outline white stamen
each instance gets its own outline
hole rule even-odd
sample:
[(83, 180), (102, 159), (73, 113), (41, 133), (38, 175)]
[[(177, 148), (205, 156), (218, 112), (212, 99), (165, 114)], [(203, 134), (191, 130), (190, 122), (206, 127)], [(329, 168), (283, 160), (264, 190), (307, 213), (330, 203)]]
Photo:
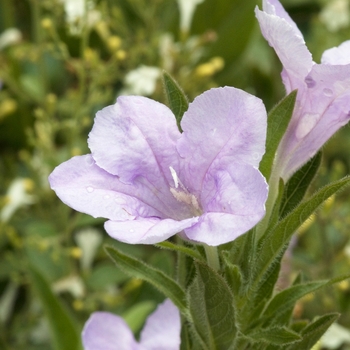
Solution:
[(176, 172), (173, 167), (169, 166), (170, 171), (173, 179), (174, 181), (175, 188), (178, 188), (179, 180), (178, 176), (177, 176)]

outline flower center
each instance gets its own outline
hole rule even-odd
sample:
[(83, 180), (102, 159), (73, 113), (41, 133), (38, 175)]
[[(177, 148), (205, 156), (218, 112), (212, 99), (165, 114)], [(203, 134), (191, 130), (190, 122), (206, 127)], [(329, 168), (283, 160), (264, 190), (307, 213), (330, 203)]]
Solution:
[(175, 188), (171, 187), (170, 186), (170, 191), (173, 196), (176, 200), (185, 204), (188, 206), (190, 211), (193, 216), (198, 216), (202, 215), (202, 211), (199, 204), (197, 199), (193, 194), (189, 193), (185, 186), (183, 185), (181, 181), (178, 177), (176, 171), (170, 166), (169, 168), (174, 182)]

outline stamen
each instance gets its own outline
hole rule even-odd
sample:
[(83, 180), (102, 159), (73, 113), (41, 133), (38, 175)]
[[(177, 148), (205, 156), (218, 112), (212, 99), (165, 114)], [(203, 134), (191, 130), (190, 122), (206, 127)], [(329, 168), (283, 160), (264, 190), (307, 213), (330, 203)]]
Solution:
[(175, 188), (178, 188), (179, 180), (177, 175), (176, 172), (173, 167), (169, 166), (170, 171), (173, 179), (174, 181)]

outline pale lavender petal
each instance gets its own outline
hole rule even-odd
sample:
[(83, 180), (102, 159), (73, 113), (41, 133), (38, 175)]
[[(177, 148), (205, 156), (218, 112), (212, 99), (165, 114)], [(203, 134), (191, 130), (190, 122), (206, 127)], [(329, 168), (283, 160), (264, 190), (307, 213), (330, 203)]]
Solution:
[(348, 122), (350, 118), (350, 101), (349, 97), (350, 91), (350, 65), (324, 65), (314, 65), (308, 77), (309, 81), (314, 83), (310, 87), (298, 93), (297, 101), (293, 118), (279, 148), (277, 162), (281, 176), (286, 180), (321, 148), (324, 143), (340, 128)]
[(176, 215), (181, 216), (183, 210), (179, 203), (170, 195), (167, 197), (162, 196), (151, 187), (141, 181), (137, 181), (132, 185), (128, 185), (123, 183), (115, 176), (108, 173), (96, 165), (91, 155), (74, 157), (58, 166), (49, 177), (51, 187), (62, 201), (74, 209), (91, 215), (95, 217), (102, 217), (114, 220), (132, 220), (136, 217), (141, 216), (149, 217), (147, 216), (167, 217), (172, 214), (176, 219)]
[(223, 164), (229, 164), (233, 162), (250, 164), (257, 167), (265, 150), (266, 124), (266, 113), (265, 108), (261, 100), (243, 91), (230, 87), (226, 87), (209, 90), (197, 97), (190, 105), (188, 111), (184, 114), (181, 124), (183, 131), (176, 148), (184, 159), (179, 177), (189, 191), (199, 197), (204, 176), (214, 161), (219, 161)]
[(140, 218), (130, 221), (119, 222), (115, 221), (107, 221), (105, 224), (105, 228), (108, 234), (113, 238), (126, 243), (133, 244), (153, 244), (161, 242), (178, 233), (186, 228), (190, 227), (199, 221), (199, 217), (193, 217), (180, 221), (176, 221), (171, 219), (145, 218)]
[(86, 323), (83, 330), (82, 335), (84, 350), (141, 350), (141, 346), (136, 342), (132, 333), (128, 326), (122, 318), (107, 312), (95, 312), (90, 317)]
[(337, 65), (343, 65), (350, 64), (350, 40), (344, 42), (337, 47), (332, 48), (325, 51), (322, 56), (321, 61), (322, 64)]
[(201, 201), (203, 207), (204, 213), (200, 218), (197, 224), (184, 230), (187, 237), (192, 240), (215, 246), (226, 243), (233, 240), (253, 227), (262, 219), (265, 214), (265, 202), (267, 198), (268, 188), (266, 181), (259, 171), (250, 165), (238, 164), (233, 163), (230, 167), (209, 170), (203, 185)]
[(288, 24), (292, 27), (294, 31), (298, 36), (303, 37), (303, 35), (300, 31), (296, 24), (285, 10), (284, 8), (278, 0), (263, 0), (263, 11), (271, 15), (275, 15), (286, 20)]
[(176, 169), (178, 161), (175, 144), (180, 135), (177, 127), (175, 118), (171, 111), (164, 105), (145, 97), (137, 96), (123, 96), (118, 98), (117, 104), (105, 108), (97, 113), (93, 128), (89, 135), (88, 143), (97, 165), (113, 175), (118, 175), (123, 182), (132, 183), (136, 177), (141, 176), (147, 178), (149, 182), (160, 187), (168, 187), (167, 184), (172, 180), (169, 165)]
[(140, 345), (144, 347), (144, 349), (151, 350), (179, 350), (181, 341), (180, 337), (181, 325), (181, 321), (179, 312), (175, 305), (171, 301), (167, 299), (163, 304), (159, 305), (155, 312), (149, 316), (141, 333), (140, 341)]
[(284, 69), (282, 76), (285, 85), (288, 92), (298, 88), (299, 89), (307, 83), (304, 79), (312, 68), (313, 64), (311, 55), (305, 44), (303, 37), (297, 34), (294, 27), (285, 19), (281, 18), (276, 15), (268, 14), (256, 8), (255, 12), (263, 35), (268, 42), (274, 49), (283, 65)]
[(292, 174), (313, 156), (314, 156), (324, 143), (328, 141), (331, 136), (343, 126), (347, 124), (350, 119), (350, 91), (348, 91), (330, 103), (330, 104), (308, 134), (296, 144), (295, 148), (291, 157), (283, 158), (283, 154), (288, 152), (283, 152), (280, 163), (284, 165), (281, 174), (284, 179), (288, 179)]

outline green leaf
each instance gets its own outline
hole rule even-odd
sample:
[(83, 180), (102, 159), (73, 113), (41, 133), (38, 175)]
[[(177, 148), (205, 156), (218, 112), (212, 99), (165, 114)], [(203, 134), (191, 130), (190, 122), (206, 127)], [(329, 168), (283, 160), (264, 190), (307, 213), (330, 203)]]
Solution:
[(282, 178), (280, 178), (279, 181), (278, 194), (276, 199), (274, 205), (269, 222), (269, 227), (272, 227), (276, 225), (280, 218), (280, 208), (282, 200), (284, 195), (285, 187), (284, 182)]
[(180, 131), (182, 131), (181, 126), (181, 121), (183, 114), (187, 111), (188, 107), (188, 100), (180, 86), (178, 84), (167, 72), (163, 71), (163, 83), (166, 95), (168, 100), (169, 106), (176, 118), (177, 124)]
[(293, 113), (297, 92), (298, 91), (294, 90), (282, 100), (269, 112), (268, 117), (267, 137), (266, 142), (266, 151), (260, 163), (259, 169), (266, 179), (268, 181), (270, 177), (273, 163), (278, 146), (286, 130)]
[(350, 184), (350, 177), (345, 177), (324, 187), (317, 192), (309, 199), (303, 202), (282, 220), (272, 229), (265, 234), (260, 240), (258, 245), (257, 258), (254, 262), (254, 267), (255, 272), (254, 285), (251, 289), (252, 291), (256, 290), (257, 285), (260, 284), (265, 274), (271, 267), (276, 257), (282, 254), (283, 250), (288, 243), (292, 235), (303, 222), (327, 199), (334, 194), (342, 190)]
[(154, 286), (166, 296), (173, 301), (175, 305), (179, 308), (181, 312), (187, 315), (188, 313), (185, 300), (185, 291), (179, 286), (177, 282), (168, 276), (163, 272), (131, 256), (125, 254), (121, 252), (114, 247), (110, 246), (106, 246), (105, 249), (109, 256), (122, 271), (133, 277), (139, 278), (150, 283)]
[(294, 306), (296, 301), (304, 296), (317, 290), (323, 287), (328, 284), (328, 281), (317, 281), (315, 282), (310, 282), (289, 287), (275, 295), (268, 305), (263, 315), (263, 319), (266, 319), (265, 325), (270, 324), (280, 324), (280, 321), (283, 317), (286, 312), (289, 312), (290, 308)]
[(280, 217), (283, 218), (300, 203), (316, 174), (318, 170), (321, 163), (322, 157), (322, 153), (318, 152), (315, 156), (308, 161), (303, 167), (294, 174), (286, 184), (280, 209)]
[(301, 341), (294, 344), (287, 348), (289, 350), (310, 350), (316, 343), (330, 326), (334, 322), (339, 318), (339, 314), (334, 313), (330, 314), (324, 315), (318, 318), (303, 329), (301, 333), (302, 339)]
[(256, 232), (255, 228), (253, 228), (244, 235), (245, 237), (244, 243), (242, 251), (243, 255), (241, 256), (241, 260), (239, 264), (244, 280), (245, 281), (249, 281), (251, 276), (250, 276), (252, 271), (251, 268), (251, 263), (255, 256), (256, 242)]
[(229, 259), (229, 252), (224, 251), (226, 252), (222, 252), (223, 259), (225, 263), (225, 276), (226, 280), (230, 287), (233, 294), (235, 300), (236, 300), (240, 293), (243, 282), (243, 279), (242, 274), (240, 268), (236, 265), (232, 264)]
[(168, 241), (165, 241), (154, 245), (155, 246), (166, 249), (182, 253), (186, 255), (195, 259), (204, 261), (203, 257), (196, 251), (193, 249), (181, 245), (177, 245), (173, 243)]
[(323, 287), (331, 285), (337, 283), (346, 279), (350, 278), (350, 274), (342, 276), (336, 277), (329, 280), (319, 281), (297, 284), (290, 287), (276, 294), (270, 302), (266, 309), (264, 313), (263, 318), (267, 319), (268, 323), (279, 324), (285, 319), (285, 313), (289, 313), (290, 309), (294, 306), (296, 301), (308, 294), (316, 291)]
[(262, 329), (258, 330), (258, 331), (247, 334), (246, 336), (256, 342), (266, 342), (267, 344), (280, 345), (284, 345), (288, 344), (293, 343), (301, 339), (300, 335), (291, 330), (284, 327), (270, 327), (272, 328)]
[(56, 295), (52, 291), (48, 283), (38, 270), (30, 266), (29, 269), (32, 282), (39, 298), (42, 304), (49, 322), (52, 335), (52, 339), (55, 350), (74, 350), (81, 349), (80, 335), (73, 320), (70, 315)]
[(243, 304), (243, 315), (249, 315), (248, 321), (252, 326), (256, 323), (261, 323), (261, 320), (259, 318), (261, 313), (265, 307), (265, 306), (271, 297), (278, 279), (283, 255), (282, 254), (279, 256), (277, 256), (271, 265), (270, 269), (267, 271), (259, 286), (251, 298), (252, 302), (248, 304)]
[(190, 312), (192, 316), (193, 324), (197, 334), (201, 340), (201, 343), (206, 345), (208, 350), (216, 349), (217, 350), (227, 350), (232, 343), (236, 335), (237, 331), (235, 320), (235, 312), (233, 304), (233, 296), (225, 280), (215, 271), (203, 263), (195, 262), (197, 275), (189, 289), (188, 295)]

